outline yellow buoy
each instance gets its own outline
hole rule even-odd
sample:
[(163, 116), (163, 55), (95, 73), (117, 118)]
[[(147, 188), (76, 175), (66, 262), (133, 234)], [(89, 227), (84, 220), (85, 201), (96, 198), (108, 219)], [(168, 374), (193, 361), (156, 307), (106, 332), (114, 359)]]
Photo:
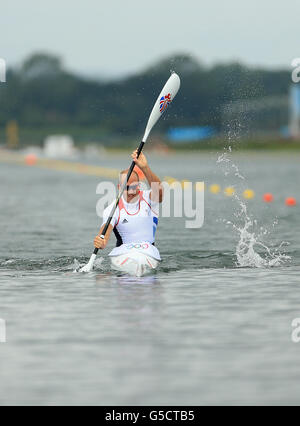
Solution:
[(221, 190), (220, 186), (218, 184), (214, 184), (210, 186), (210, 192), (213, 192), (211, 193), (216, 194), (220, 192)]
[(253, 199), (255, 195), (254, 191), (250, 189), (248, 189), (243, 192), (243, 197), (246, 199)]
[(165, 176), (164, 179), (164, 181), (168, 183), (170, 186), (174, 183), (178, 181), (174, 178), (169, 176)]
[(183, 189), (187, 189), (189, 186), (190, 183), (191, 185), (191, 182), (185, 179), (181, 181), (181, 185)]
[(196, 191), (203, 192), (204, 192), (205, 188), (205, 183), (203, 182), (197, 182), (196, 181), (195, 186)]
[(235, 193), (235, 189), (232, 187), (228, 187), (224, 190), (224, 194), (229, 197), (234, 195)]

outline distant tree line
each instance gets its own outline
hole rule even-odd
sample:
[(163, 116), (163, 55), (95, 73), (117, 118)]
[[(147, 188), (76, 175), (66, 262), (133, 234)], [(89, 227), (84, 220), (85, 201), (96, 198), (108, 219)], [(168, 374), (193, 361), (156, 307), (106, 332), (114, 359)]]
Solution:
[(250, 68), (238, 63), (218, 64), (211, 67), (204, 66), (192, 57), (185, 55), (178, 55), (166, 58), (140, 73), (129, 77), (108, 81), (84, 78), (67, 71), (58, 57), (42, 53), (31, 56), (19, 68), (7, 69), (7, 82), (0, 85), (0, 127), (15, 119), (21, 129), (36, 129), (41, 139), (46, 133), (65, 130), (72, 133), (72, 129), (81, 129), (80, 135), (89, 134), (94, 138), (117, 137), (121, 138), (141, 135), (153, 103), (172, 69), (181, 76), (182, 86), (176, 100), (159, 125), (159, 129), (162, 133), (170, 126), (212, 125), (219, 129), (221, 125), (221, 106), (233, 100), (256, 99), (261, 97), (287, 94), (290, 83), (290, 74), (288, 70), (269, 70)]

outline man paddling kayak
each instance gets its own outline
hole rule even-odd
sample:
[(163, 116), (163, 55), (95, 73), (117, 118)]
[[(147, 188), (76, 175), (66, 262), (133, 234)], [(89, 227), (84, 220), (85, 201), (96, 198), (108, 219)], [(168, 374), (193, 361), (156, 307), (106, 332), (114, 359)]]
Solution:
[[(112, 230), (116, 237), (116, 246), (109, 254), (114, 268), (127, 272), (142, 275), (146, 267), (154, 269), (160, 259), (159, 251), (154, 245), (156, 228), (158, 223), (158, 216), (159, 204), (163, 199), (163, 188), (160, 180), (153, 172), (149, 166), (146, 157), (142, 152), (138, 158), (136, 149), (131, 156), (136, 165), (141, 169), (151, 189), (146, 191), (140, 190), (140, 183), (138, 175), (134, 170), (129, 180), (108, 229), (104, 239), (103, 240), (100, 236), (115, 202), (111, 203), (103, 212), (103, 223), (98, 234), (94, 240), (94, 246), (100, 249), (104, 249), (108, 243)], [(128, 170), (125, 170), (120, 173), (118, 188), (124, 183)]]

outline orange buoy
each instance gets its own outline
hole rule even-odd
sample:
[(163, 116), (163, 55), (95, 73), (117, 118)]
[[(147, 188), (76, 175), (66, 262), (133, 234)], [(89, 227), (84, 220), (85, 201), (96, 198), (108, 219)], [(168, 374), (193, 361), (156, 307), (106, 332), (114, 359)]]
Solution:
[(37, 160), (37, 156), (34, 154), (27, 154), (25, 157), (25, 161), (26, 165), (32, 166), (36, 164)]
[(274, 201), (274, 197), (271, 193), (267, 193), (263, 195), (263, 200), (268, 203), (272, 202)]
[(288, 206), (296, 206), (297, 203), (295, 198), (293, 197), (289, 197), (285, 200), (285, 204)]

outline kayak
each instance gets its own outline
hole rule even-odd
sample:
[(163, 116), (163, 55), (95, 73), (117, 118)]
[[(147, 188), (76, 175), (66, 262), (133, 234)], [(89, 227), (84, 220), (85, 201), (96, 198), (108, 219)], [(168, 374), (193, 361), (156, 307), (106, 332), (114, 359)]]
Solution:
[(140, 277), (154, 271), (158, 265), (158, 261), (151, 257), (137, 251), (133, 250), (130, 254), (125, 254), (117, 256), (111, 258), (111, 264), (113, 269), (126, 273), (130, 275)]
[(138, 243), (124, 244), (112, 250), (112, 251), (109, 255), (111, 258), (111, 264), (112, 268), (118, 271), (128, 274), (132, 276), (140, 277), (150, 273), (154, 271), (157, 267), (161, 259), (158, 251), (156, 247), (151, 244), (147, 242)]

